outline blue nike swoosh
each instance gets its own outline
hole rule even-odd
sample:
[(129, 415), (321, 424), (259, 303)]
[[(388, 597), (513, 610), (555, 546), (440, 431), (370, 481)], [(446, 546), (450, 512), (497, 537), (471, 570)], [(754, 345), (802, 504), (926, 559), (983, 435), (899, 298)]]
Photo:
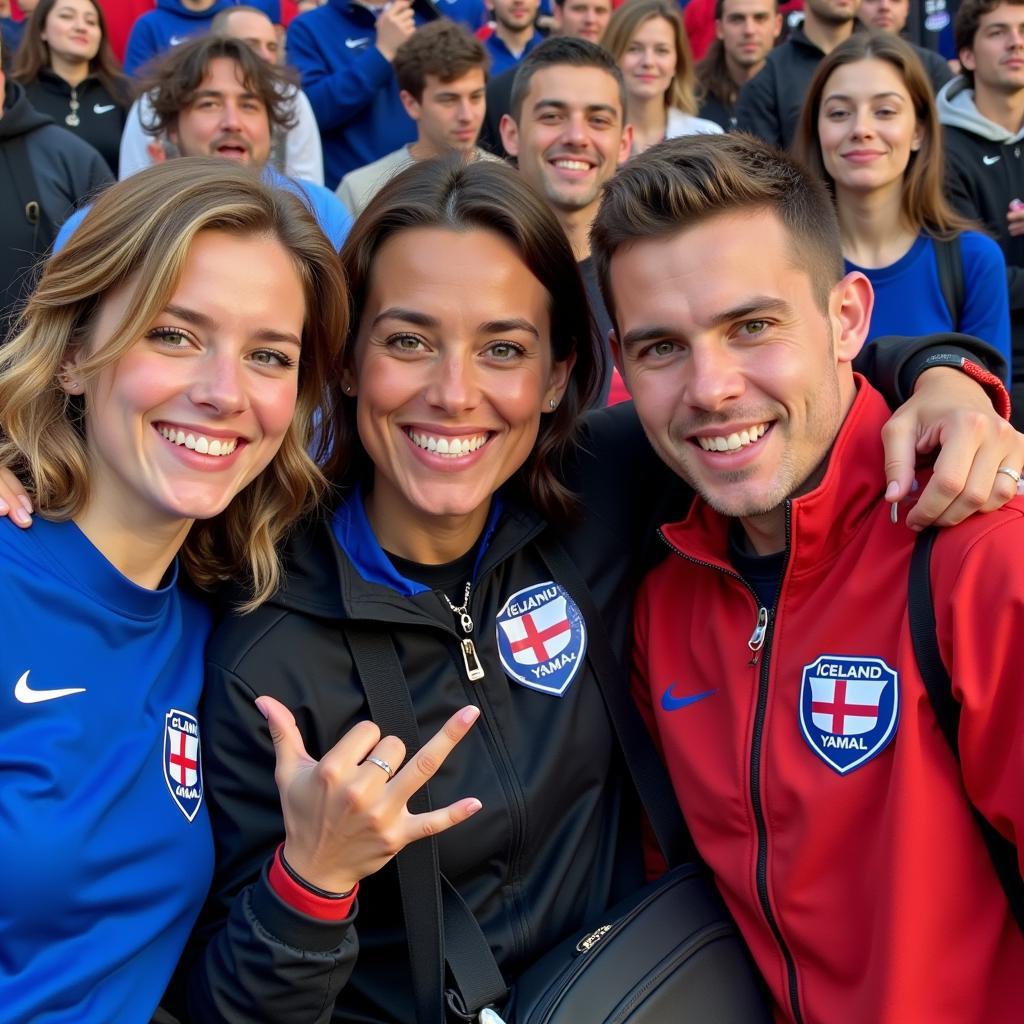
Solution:
[(661, 704), (663, 709), (671, 712), (691, 705), (699, 701), (716, 693), (718, 689), (714, 689), (688, 696), (678, 697), (672, 696), (672, 691), (676, 684), (672, 682), (661, 697)]

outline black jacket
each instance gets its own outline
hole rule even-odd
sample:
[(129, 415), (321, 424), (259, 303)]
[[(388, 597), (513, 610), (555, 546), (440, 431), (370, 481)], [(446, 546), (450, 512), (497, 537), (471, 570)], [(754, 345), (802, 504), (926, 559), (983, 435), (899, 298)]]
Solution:
[[(50, 117), (59, 126), (67, 129), (92, 146), (101, 154), (113, 174), (117, 176), (120, 141), (129, 105), (126, 96), (113, 96), (97, 78), (90, 76), (74, 88), (48, 68), (43, 68), (35, 80), (24, 85), (29, 100), (36, 109)], [(70, 126), (66, 120), (72, 111), (71, 106), (73, 98), (78, 105), (75, 114), (79, 123)]]
[(49, 249), (58, 228), (75, 208), (113, 180), (111, 173), (95, 149), (58, 126), (32, 106), (19, 83), (8, 80), (0, 125), (0, 320), (0, 340), (4, 336), (7, 319), (31, 290), (38, 258)]
[[(470, 701), (481, 706), (482, 717), (430, 785), (435, 807), (472, 794), (482, 799), (482, 811), (438, 839), (441, 867), (474, 911), (505, 974), (510, 976), (642, 882), (639, 836), (632, 794), (626, 793), (609, 719), (588, 660), (561, 698), (511, 682), (499, 659), (496, 618), (506, 602), (520, 590), (552, 579), (534, 543), (546, 526), (536, 514), (509, 503), (480, 564), (470, 603), (476, 647), (487, 675), (477, 683), (467, 681), (459, 648), (460, 632), (451, 611), (433, 591), (407, 597), (363, 579), (338, 546), (326, 522), (313, 523), (289, 544), (287, 589), (252, 615), (227, 618), (211, 641), (203, 712), (205, 784), (217, 843), (217, 867), (212, 895), (197, 936), (215, 935), (205, 959), (192, 973), (189, 1020), (413, 1022), (407, 953), (393, 864), (361, 882), (356, 920), (339, 925), (314, 923), (279, 903), (260, 873), (283, 834), (272, 745), (252, 698), (268, 693), (292, 708), (310, 754), (318, 758), (369, 711), (341, 630), (346, 623), (389, 623), (425, 740), (457, 709)], [(603, 457), (579, 454), (585, 520), (561, 537), (606, 618), (602, 624), (586, 622), (587, 631), (605, 630), (623, 652), (629, 627), (630, 605), (648, 538), (641, 525), (671, 492), (685, 500), (683, 485), (672, 486), (647, 446), (629, 407), (598, 413), (594, 444)], [(616, 493), (635, 495), (635, 505), (613, 500)]]
[[(783, 149), (789, 149), (795, 136), (804, 99), (824, 52), (808, 39), (801, 25), (792, 30), (785, 41), (770, 52), (763, 69), (741, 89), (735, 108), (736, 126), (739, 130), (749, 132)], [(946, 63), (936, 54), (911, 44), (921, 59), (936, 91), (953, 76)], [(865, 31), (858, 24), (853, 31)]]
[[(476, 684), (466, 681), (453, 614), (432, 590), (409, 597), (363, 579), (339, 548), (326, 521), (314, 521), (287, 546), (285, 588), (250, 616), (228, 616), (211, 640), (203, 708), (204, 778), (216, 840), (217, 865), (213, 889), (178, 977), (177, 996), (187, 987), (188, 1022), (259, 1023), (414, 1022), (402, 916), (393, 864), (363, 881), (354, 915), (340, 924), (317, 922), (283, 904), (268, 886), (265, 865), (283, 836), (272, 745), (253, 699), (262, 694), (274, 695), (292, 709), (309, 753), (318, 758), (368, 712), (343, 633), (346, 623), (388, 623), (425, 739), (457, 708), (472, 701), (482, 708), (481, 718), (430, 785), (435, 807), (474, 794), (484, 805), (474, 817), (439, 837), (440, 865), (475, 913), (508, 981), (562, 937), (587, 924), (640, 880), (640, 841), (635, 809), (589, 659), (561, 698), (537, 692), (510, 680), (498, 656), (495, 619), (505, 602), (523, 588), (552, 579), (535, 543), (548, 527), (534, 513), (511, 503), (500, 520), (478, 570), (470, 607), (485, 678)], [(589, 633), (601, 629), (621, 657), (628, 649), (632, 595), (651, 558), (653, 527), (683, 514), (690, 492), (653, 456), (629, 404), (593, 413), (569, 479), (580, 495), (584, 518), (558, 535), (594, 597), (603, 621), (585, 623)], [(863, 365), (893, 398), (897, 379), (907, 388), (927, 354), (925, 341), (869, 345)]]

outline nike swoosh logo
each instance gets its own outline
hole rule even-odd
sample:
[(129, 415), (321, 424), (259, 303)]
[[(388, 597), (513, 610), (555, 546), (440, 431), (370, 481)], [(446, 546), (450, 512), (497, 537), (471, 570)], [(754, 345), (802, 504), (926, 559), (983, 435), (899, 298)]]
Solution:
[(994, 156), (986, 156), (988, 155), (982, 157), (984, 165), (991, 165), (995, 163), (1001, 159), (1001, 156), (998, 155)]
[(661, 698), (661, 705), (663, 709), (670, 712), (684, 708), (712, 695), (717, 692), (717, 689), (708, 690), (697, 694), (679, 697), (673, 696), (672, 691), (677, 684), (673, 683), (665, 690)]
[(20, 703), (31, 704), (48, 701), (85, 691), (85, 688), (70, 688), (47, 690), (34, 690), (29, 687), (28, 680), (31, 670), (27, 670), (19, 679), (14, 690), (14, 696)]
[(104, 114), (115, 109), (115, 104), (106, 105), (94, 104), (94, 112), (98, 115)]
[(172, 35), (169, 40), (169, 45), (173, 47), (181, 44), (186, 41), (187, 37), (182, 36)]
[(346, 38), (345, 43), (346, 47), (352, 49), (360, 47), (369, 42), (369, 37), (362, 37), (358, 38)]

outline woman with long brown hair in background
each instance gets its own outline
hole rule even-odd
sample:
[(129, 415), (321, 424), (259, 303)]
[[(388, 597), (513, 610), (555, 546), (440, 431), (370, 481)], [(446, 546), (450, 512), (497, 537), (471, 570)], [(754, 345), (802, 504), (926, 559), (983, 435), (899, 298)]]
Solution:
[(108, 43), (103, 12), (96, 0), (41, 0), (26, 24), (21, 44), (15, 56), (11, 77), (23, 85), (33, 106), (96, 148), (105, 159), (113, 174), (117, 176), (120, 139), (131, 100), (129, 85)]

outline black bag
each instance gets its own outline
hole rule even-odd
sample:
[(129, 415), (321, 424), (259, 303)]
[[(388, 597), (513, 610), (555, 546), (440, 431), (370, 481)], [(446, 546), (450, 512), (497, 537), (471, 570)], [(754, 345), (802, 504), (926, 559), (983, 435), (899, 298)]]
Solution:
[(547, 954), (517, 979), (511, 1000), (503, 1014), (508, 1024), (567, 1024), (571, 1022), (706, 1024), (756, 1024), (770, 1019), (746, 949), (724, 907), (702, 870), (691, 863), (675, 868), (606, 914), (607, 924), (577, 940), (573, 938)]
[[(396, 858), (419, 1024), (437, 1024), (445, 1020), (504, 1024), (712, 1024), (759, 1024), (770, 1020), (762, 985), (738, 931), (702, 865), (683, 862), (697, 859), (669, 780), (626, 687), (626, 678), (600, 629), (593, 628), (588, 653), (633, 782), (670, 870), (549, 952), (519, 975), (511, 994), (479, 925), (455, 888), (438, 870), (435, 840), (422, 840), (407, 847)], [(409, 693), (392, 643), (386, 631), (349, 627), (344, 629), (374, 720), (383, 731), (397, 735), (411, 751), (421, 746)], [(601, 621), (588, 589), (559, 543), (548, 533), (539, 543), (540, 554), (554, 577), (567, 587), (589, 622)], [(416, 793), (414, 811), (431, 806), (425, 788)]]

